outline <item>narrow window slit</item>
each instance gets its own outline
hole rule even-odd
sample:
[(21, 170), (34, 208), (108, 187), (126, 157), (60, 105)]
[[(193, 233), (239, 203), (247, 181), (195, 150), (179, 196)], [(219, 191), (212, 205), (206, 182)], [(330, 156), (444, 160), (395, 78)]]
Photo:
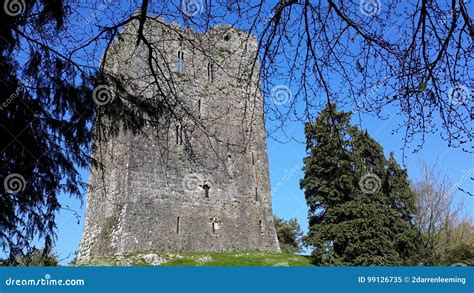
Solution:
[(176, 230), (176, 234), (179, 234), (180, 232), (180, 217), (177, 217)]
[(211, 68), (211, 64), (212, 63), (208, 62), (208, 69), (207, 67), (208, 71), (208, 80), (211, 81), (210, 73), (211, 71), (210, 66)]
[(178, 125), (176, 125), (176, 144), (179, 144), (180, 128), (180, 126)]
[(259, 197), (258, 188), (255, 188), (255, 201), (259, 202), (257, 201), (259, 201)]
[(208, 62), (208, 79), (210, 83), (211, 81), (211, 84), (214, 80), (214, 66), (212, 62)]
[(203, 188), (205, 192), (205, 198), (209, 198), (209, 192), (210, 186), (206, 184), (205, 185), (204, 183)]
[(177, 69), (178, 73), (184, 73), (185, 69), (184, 52), (180, 50), (178, 51), (177, 64)]
[(201, 99), (199, 99), (198, 102), (198, 117), (201, 118)]

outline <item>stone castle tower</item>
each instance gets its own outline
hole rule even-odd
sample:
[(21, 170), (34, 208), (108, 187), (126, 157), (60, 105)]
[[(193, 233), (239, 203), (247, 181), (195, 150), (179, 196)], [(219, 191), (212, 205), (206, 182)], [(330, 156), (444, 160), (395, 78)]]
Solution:
[[(161, 18), (146, 23), (144, 33), (159, 52), (155, 57), (166, 72), (160, 76), (161, 92), (169, 93), (169, 103), (174, 103), (178, 110), (157, 129), (145, 125), (143, 133), (135, 134), (122, 130), (116, 138), (101, 145), (92, 154), (103, 163), (104, 169), (91, 168), (84, 230), (78, 257), (78, 263), (89, 263), (92, 259), (149, 250), (166, 251), (242, 251), (246, 250), (279, 251), (273, 219), (262, 96), (260, 89), (256, 37), (229, 26), (218, 26), (205, 33), (198, 33), (188, 28), (184, 29), (175, 23), (166, 24)], [(154, 81), (148, 70), (149, 55), (145, 44), (136, 45), (137, 23), (131, 23), (121, 34), (120, 39), (111, 46), (105, 65), (107, 70), (128, 75), (130, 90), (143, 92), (145, 97), (152, 99), (158, 88), (146, 86)], [(184, 112), (189, 114), (182, 119), (175, 118)], [(186, 102), (180, 107), (177, 97)]]

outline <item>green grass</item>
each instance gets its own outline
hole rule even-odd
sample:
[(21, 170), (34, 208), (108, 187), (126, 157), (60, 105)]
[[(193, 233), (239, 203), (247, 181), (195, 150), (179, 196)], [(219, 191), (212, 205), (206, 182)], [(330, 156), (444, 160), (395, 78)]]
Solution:
[(126, 265), (137, 266), (147, 266), (154, 265), (149, 261), (145, 261), (145, 255), (157, 255), (155, 258), (165, 262), (161, 263), (160, 266), (311, 266), (311, 260), (306, 256), (293, 254), (261, 252), (256, 251), (234, 252), (198, 252), (194, 253), (190, 252), (174, 253), (151, 251), (129, 254), (120, 259), (110, 258), (106, 258), (95, 260), (91, 265), (108, 266)]

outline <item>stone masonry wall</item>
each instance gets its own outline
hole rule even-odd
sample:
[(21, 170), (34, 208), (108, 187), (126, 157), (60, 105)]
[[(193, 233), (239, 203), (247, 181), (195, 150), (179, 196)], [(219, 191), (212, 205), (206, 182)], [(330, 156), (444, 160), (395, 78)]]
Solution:
[[(163, 84), (172, 84), (186, 104), (183, 109), (192, 112), (194, 118), (177, 122), (167, 122), (160, 131), (147, 126), (144, 132), (149, 135), (133, 135), (124, 131), (114, 140), (104, 144), (94, 155), (104, 163), (105, 173), (91, 167), (85, 226), (78, 256), (78, 263), (87, 263), (95, 258), (126, 254), (136, 251), (154, 250), (173, 251), (239, 251), (246, 250), (279, 251), (273, 220), (262, 97), (259, 87), (259, 69), (256, 61), (257, 45), (256, 37), (228, 26), (218, 26), (203, 35), (157, 19), (146, 24), (145, 33), (163, 55), (156, 57), (169, 71), (162, 80)], [(126, 73), (133, 82), (134, 90), (141, 90), (150, 98), (157, 89), (147, 87), (153, 79), (147, 70), (148, 55), (143, 43), (136, 49), (135, 22), (122, 32), (121, 39), (111, 47), (112, 53), (105, 64), (109, 71)], [(156, 131), (163, 132), (168, 139), (155, 135)]]

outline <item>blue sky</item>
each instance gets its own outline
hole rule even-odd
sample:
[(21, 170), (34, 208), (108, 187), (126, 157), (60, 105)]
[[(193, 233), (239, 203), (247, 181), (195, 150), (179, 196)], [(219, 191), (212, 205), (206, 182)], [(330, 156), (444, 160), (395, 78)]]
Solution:
[[(307, 210), (303, 191), (299, 189), (299, 180), (304, 176), (301, 170), (303, 164), (302, 160), (306, 156), (304, 143), (292, 142), (284, 144), (269, 140), (268, 149), (270, 166), (271, 182), (273, 189), (273, 210), (275, 214), (286, 219), (295, 217), (303, 228), (307, 230)], [(409, 151), (406, 152), (405, 164), (410, 180), (415, 181), (420, 180), (419, 166), (420, 162), (437, 163), (441, 170), (447, 174), (453, 184), (459, 184), (463, 188), (472, 192), (474, 188), (472, 180), (462, 180), (463, 175), (470, 169), (474, 168), (474, 157), (458, 149), (448, 148), (446, 143), (437, 135), (430, 135), (423, 149), (414, 154)], [(362, 126), (383, 146), (386, 157), (393, 151), (398, 162), (402, 164), (402, 141), (403, 133), (392, 135), (391, 131), (397, 127), (397, 123), (401, 118), (394, 115), (390, 120), (382, 121), (366, 116), (362, 116)], [(470, 216), (474, 218), (474, 199), (457, 191), (456, 196), (458, 200), (465, 199), (466, 211)], [(289, 131), (297, 138), (304, 139), (304, 130), (303, 125), (294, 124)], [(353, 122), (358, 121), (353, 118)]]
[[(410, 179), (415, 182), (420, 178), (419, 169), (420, 162), (437, 163), (448, 176), (453, 184), (457, 184), (464, 189), (474, 192), (473, 180), (462, 180), (464, 174), (474, 167), (474, 156), (464, 152), (460, 149), (447, 148), (447, 143), (440, 138), (439, 134), (428, 135), (423, 149), (416, 153), (410, 153), (415, 144), (405, 152), (405, 160), (402, 160), (403, 132), (392, 134), (392, 130), (397, 128), (402, 118), (392, 113), (397, 113), (392, 109), (387, 108), (388, 120), (381, 120), (362, 114), (360, 122), (358, 114), (353, 116), (353, 122), (361, 125), (383, 146), (386, 156), (393, 151), (397, 160), (407, 168)], [(296, 218), (306, 233), (307, 229), (307, 208), (303, 192), (299, 187), (299, 182), (302, 176), (303, 159), (306, 155), (305, 148), (304, 128), (302, 123), (288, 123), (284, 131), (295, 139), (287, 143), (280, 143), (270, 138), (267, 140), (273, 201), (273, 213), (285, 219)], [(58, 229), (57, 233), (58, 237), (56, 244), (55, 251), (64, 264), (70, 261), (78, 248), (83, 226), (85, 206), (75, 199), (71, 199), (65, 194), (60, 199), (61, 205), (69, 207), (60, 211), (57, 220)], [(467, 213), (474, 218), (474, 199), (459, 192), (457, 194), (458, 199), (465, 199)], [(88, 170), (81, 170), (81, 174), (85, 182), (87, 182)], [(68, 209), (76, 211), (81, 218), (78, 225), (76, 215)], [(269, 129), (274, 126), (270, 120), (266, 124)]]
[[(273, 210), (275, 214), (286, 219), (296, 218), (306, 233), (307, 229), (307, 208), (303, 192), (299, 187), (299, 181), (303, 176), (303, 159), (306, 155), (304, 144), (299, 142), (280, 143), (272, 139), (268, 139), (268, 150), (273, 201)], [(437, 135), (430, 135), (423, 149), (415, 154), (408, 152), (406, 156), (405, 163), (410, 179), (414, 181), (418, 180), (420, 176), (418, 168), (421, 161), (432, 163), (436, 162), (450, 178), (453, 184), (458, 184), (466, 190), (474, 191), (472, 180), (460, 181), (466, 171), (474, 167), (474, 157), (458, 149), (448, 148), (446, 143)], [(58, 238), (55, 251), (59, 254), (60, 258), (66, 258), (62, 263), (66, 263), (72, 258), (74, 251), (78, 249), (83, 225), (85, 205), (81, 207), (80, 203), (76, 200), (69, 199), (65, 195), (61, 202), (78, 212), (81, 217), (78, 225), (75, 214), (67, 210), (62, 210), (58, 217)], [(392, 136), (391, 131), (396, 127), (400, 117), (395, 116), (383, 122), (363, 114), (362, 119), (362, 125), (383, 147), (387, 157), (392, 150), (398, 161), (402, 163), (402, 133)], [(300, 141), (304, 141), (304, 129), (302, 124), (297, 123), (287, 126), (286, 130)], [(465, 198), (466, 210), (470, 216), (474, 218), (474, 199), (457, 191), (457, 199)], [(87, 181), (88, 171), (84, 169), (81, 173), (85, 181)], [(355, 118), (353, 122), (359, 122)]]

